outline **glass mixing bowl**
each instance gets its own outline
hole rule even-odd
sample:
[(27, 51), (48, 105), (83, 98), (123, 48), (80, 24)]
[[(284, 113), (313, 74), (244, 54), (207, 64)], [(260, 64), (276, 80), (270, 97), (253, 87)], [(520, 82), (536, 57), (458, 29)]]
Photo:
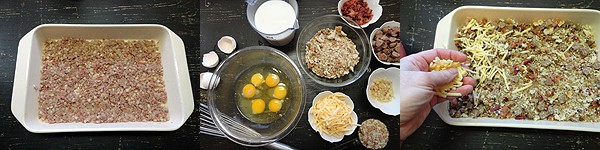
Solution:
[[(299, 64), (305, 73), (313, 80), (319, 84), (330, 87), (340, 87), (348, 85), (356, 81), (367, 71), (371, 58), (371, 47), (369, 44), (369, 40), (363, 29), (357, 29), (351, 26), (343, 20), (343, 17), (338, 15), (325, 15), (312, 20), (305, 27), (303, 27), (298, 39), (296, 48)], [(360, 59), (358, 63), (350, 73), (337, 79), (330, 79), (318, 76), (307, 68), (305, 57), (306, 53), (306, 43), (320, 30), (326, 28), (335, 29), (336, 26), (342, 26), (342, 31), (346, 33), (348, 38), (351, 39), (356, 46)], [(346, 17), (347, 21), (352, 24), (357, 24), (351, 19)]]
[[(215, 71), (210, 83), (208, 98), (209, 109), (216, 126), (231, 140), (241, 145), (257, 147), (266, 145), (281, 139), (294, 129), (302, 114), (305, 107), (306, 97), (304, 92), (305, 88), (303, 79), (299, 69), (286, 54), (274, 48), (265, 46), (254, 46), (245, 48), (234, 53), (222, 62)], [(235, 90), (237, 85), (240, 81), (240, 76), (249, 69), (258, 65), (269, 65), (278, 69), (290, 80), (287, 96), (290, 104), (285, 112), (281, 112), (284, 116), (268, 124), (263, 124), (255, 123), (245, 118), (238, 108), (237, 103), (237, 99), (241, 92)], [(242, 133), (230, 122), (227, 121), (230, 119), (253, 130), (261, 134), (259, 136), (251, 136)]]

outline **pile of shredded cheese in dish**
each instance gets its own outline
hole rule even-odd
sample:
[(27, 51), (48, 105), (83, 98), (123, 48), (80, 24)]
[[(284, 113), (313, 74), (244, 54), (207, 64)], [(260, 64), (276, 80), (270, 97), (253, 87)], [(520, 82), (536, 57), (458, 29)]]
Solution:
[[(495, 65), (491, 62), (497, 57), (501, 57), (502, 59), (506, 59), (508, 53), (505, 49), (505, 44), (501, 43), (506, 36), (514, 32), (512, 30), (505, 33), (503, 33), (500, 31), (496, 30), (497, 27), (491, 24), (486, 24), (480, 25), (475, 19), (471, 19), (466, 26), (460, 30), (466, 30), (475, 29), (475, 38), (462, 37), (455, 39), (461, 42), (461, 46), (465, 46), (460, 50), (468, 55), (468, 60), (473, 61), (470, 67), (476, 71), (472, 74), (474, 79), (478, 79), (479, 82), (484, 82), (487, 80), (492, 80), (496, 75), (500, 75), (504, 82), (504, 84), (507, 90), (509, 89), (508, 81), (504, 70), (500, 68), (497, 64)], [(520, 35), (524, 32), (519, 32)]]
[(343, 100), (349, 97), (341, 93), (334, 93), (321, 100), (317, 100), (313, 106), (313, 110), (310, 115), (313, 117), (318, 130), (326, 134), (339, 138), (344, 137), (345, 133), (351, 130), (353, 126), (359, 126), (353, 123), (352, 113), (353, 111), (351, 107)]
[(460, 62), (455, 62), (451, 60), (443, 60), (438, 57), (436, 57), (434, 61), (430, 63), (429, 67), (430, 71), (440, 71), (455, 68), (459, 71), (458, 72), (457, 76), (453, 79), (453, 81), (443, 86), (435, 87), (434, 86), (434, 90), (438, 96), (446, 98), (448, 96), (462, 96), (462, 94), (458, 93), (448, 93), (453, 90), (454, 90), (463, 85), (462, 81), (463, 77), (467, 72), (467, 70), (461, 66)]

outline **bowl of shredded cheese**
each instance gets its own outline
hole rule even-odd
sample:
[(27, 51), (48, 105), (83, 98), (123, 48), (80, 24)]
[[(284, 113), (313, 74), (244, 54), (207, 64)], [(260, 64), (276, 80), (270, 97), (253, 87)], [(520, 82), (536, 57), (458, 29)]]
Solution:
[(357, 114), (353, 111), (354, 105), (350, 97), (340, 92), (334, 93), (330, 91), (325, 91), (318, 94), (313, 100), (312, 106), (309, 110), (308, 120), (313, 130), (317, 131), (324, 140), (331, 142), (338, 142), (342, 140), (345, 135), (351, 135), (354, 131), (358, 125), (358, 119)]
[(398, 107), (400, 104), (400, 94), (399, 90), (400, 88), (400, 84), (399, 79), (400, 69), (396, 67), (391, 67), (386, 69), (382, 68), (377, 69), (369, 76), (368, 83), (366, 91), (368, 100), (370, 104), (374, 107), (380, 109), (384, 113), (388, 115), (396, 116), (400, 114), (400, 107)]

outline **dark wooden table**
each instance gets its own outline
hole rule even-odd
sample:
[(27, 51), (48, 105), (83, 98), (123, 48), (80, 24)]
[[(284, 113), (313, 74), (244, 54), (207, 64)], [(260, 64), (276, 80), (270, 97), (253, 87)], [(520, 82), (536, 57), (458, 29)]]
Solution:
[[(18, 41), (25, 34), (39, 24), (52, 23), (127, 23), (153, 23), (162, 24), (170, 28), (185, 41), (187, 58), (196, 104), (203, 102), (205, 92), (199, 89), (198, 74), (208, 70), (201, 65), (202, 54), (215, 49), (215, 43), (221, 35), (233, 35), (238, 41), (239, 47), (266, 44), (249, 26), (245, 18), (245, 6), (241, 1), (195, 0), (131, 0), (127, 1), (109, 0), (52, 1), (48, 0), (24, 1), (0, 0), (0, 148), (5, 149), (60, 149), (73, 148), (96, 149), (118, 148), (131, 149), (170, 149), (174, 148), (197, 149), (238, 149), (243, 148), (226, 139), (199, 135), (199, 118), (197, 109), (180, 129), (170, 132), (100, 132), (36, 134), (26, 131), (11, 113), (10, 106)], [(442, 121), (432, 112), (421, 128), (404, 142), (402, 149), (594, 149), (600, 148), (600, 134), (583, 132), (546, 130), (449, 126)], [(463, 5), (489, 5), (494, 6), (583, 8), (600, 9), (599, 1), (553, 1), (533, 2), (521, 0), (505, 1), (412, 1), (402, 0), (400, 1), (381, 1), (384, 8), (384, 16), (375, 24), (365, 30), (369, 32), (385, 20), (399, 20), (402, 24), (402, 39), (409, 54), (432, 48), (435, 26), (438, 20), (452, 10)], [(304, 115), (297, 128), (281, 142), (303, 149), (323, 149), (332, 148), (341, 143), (331, 144), (321, 139), (309, 126)], [(337, 1), (321, 2), (310, 0), (300, 0), (300, 21), (303, 26), (312, 18), (326, 14), (334, 14)], [(374, 117), (384, 121), (391, 131), (389, 148), (398, 148), (398, 119), (386, 116), (370, 107), (357, 107), (361, 120)], [(352, 85), (342, 88), (332, 88), (327, 90), (342, 91), (365, 90), (367, 72), (363, 78)], [(277, 48), (289, 54), (294, 54), (294, 42), (290, 45)], [(309, 89), (319, 89), (309, 92), (308, 96), (314, 96), (322, 87), (309, 83)], [(346, 92), (354, 99), (364, 99), (364, 94), (353, 92)], [(372, 59), (371, 70), (384, 66)], [(356, 133), (345, 138), (345, 142), (356, 137)], [(367, 103), (354, 101), (358, 105)], [(226, 55), (219, 54), (223, 60)]]
[[(37, 134), (29, 132), (15, 119), (11, 112), (11, 99), (18, 42), (22, 36), (38, 25), (50, 23), (111, 24), (127, 24), (140, 23), (161, 24), (166, 26), (172, 30), (184, 40), (193, 84), (198, 85), (198, 75), (200, 63), (199, 20), (200, 1), (196, 0), (128, 0), (124, 1), (116, 0), (63, 0), (59, 1), (49, 0), (28, 1), (0, 0), (0, 149), (118, 149), (178, 149), (182, 148), (197, 149), (202, 141), (199, 134), (199, 118), (197, 110), (180, 129), (170, 132), (97, 132)], [(194, 98), (198, 102), (200, 97), (196, 94)], [(195, 93), (198, 93), (198, 87), (194, 85)]]
[[(208, 0), (201, 2), (200, 11), (200, 48), (202, 53), (206, 53), (212, 50), (216, 51), (222, 60), (228, 56), (216, 49), (216, 44), (220, 37), (228, 34), (237, 40), (238, 48), (257, 45), (270, 45), (253, 30), (247, 20), (245, 7), (247, 6), (241, 1), (230, 1)], [(339, 91), (348, 95), (353, 99), (359, 119), (359, 123), (370, 118), (375, 118), (380, 120), (387, 125), (390, 133), (390, 140), (386, 148), (393, 149), (397, 149), (400, 147), (399, 140), (399, 117), (385, 115), (379, 110), (371, 106), (366, 98), (366, 84), (369, 76), (373, 70), (382, 67), (386, 68), (391, 67), (382, 64), (372, 57), (368, 72), (363, 75), (361, 79), (350, 85), (339, 88), (328, 88), (317, 84), (305, 75), (305, 80), (307, 87), (307, 95), (310, 101), (320, 92), (328, 90), (336, 92)], [(341, 142), (334, 143), (330, 143), (322, 139), (310, 126), (307, 120), (307, 113), (310, 106), (308, 104), (303, 115), (295, 129), (288, 135), (280, 141), (293, 147), (303, 149), (331, 149), (358, 138), (357, 132), (344, 138)], [(317, 17), (328, 14), (337, 14), (337, 1), (299, 0), (299, 21), (301, 27), (307, 25), (309, 21)], [(365, 31), (368, 36), (373, 29), (378, 27), (386, 21), (394, 20), (398, 20), (400, 13), (400, 2), (395, 0), (383, 0), (379, 3), (383, 6), (383, 15), (376, 23), (369, 26)], [(242, 147), (226, 139), (222, 138), (201, 135), (201, 149), (238, 149)], [(297, 30), (295, 39), (287, 45), (276, 48), (288, 54), (296, 63), (296, 40), (300, 32)], [(359, 149), (364, 148), (359, 145), (353, 147), (351, 143), (343, 146), (349, 145), (353, 149)], [(206, 68), (200, 68), (200, 71), (206, 71)], [(211, 71), (215, 69), (208, 69)], [(200, 91), (204, 93), (207, 91)]]
[[(573, 149), (600, 149), (600, 134), (596, 133), (553, 130), (523, 129), (507, 128), (473, 127), (466, 127), (452, 126), (443, 122), (436, 113), (432, 111), (421, 127), (403, 143), (402, 149), (458, 149), (462, 150), (467, 149)], [(412, 54), (425, 50), (433, 48), (435, 29), (438, 21), (448, 13), (460, 6), (469, 5), (499, 6), (522, 7), (561, 8), (573, 8), (600, 9), (600, 1), (586, 0), (578, 1), (572, 0), (546, 1), (514, 0), (500, 1), (492, 0), (488, 1), (472, 0), (439, 1), (433, 0), (401, 0), (400, 5), (401, 12), (400, 19), (402, 32), (401, 36), (408, 54)]]
[[(136, 0), (122, 1), (114, 0), (94, 1), (90, 0), (70, 1), (52, 1), (48, 0), (28, 1), (18, 1), (0, 0), (0, 147), (11, 149), (107, 149), (111, 148), (142, 149), (238, 149), (242, 147), (226, 139), (207, 136), (199, 134), (199, 114), (197, 109), (180, 129), (170, 132), (97, 132), (33, 134), (25, 130), (12, 114), (10, 108), (15, 66), (19, 39), (33, 28), (41, 24), (54, 23), (81, 24), (127, 24), (148, 23), (165, 25), (181, 37), (185, 42), (188, 66), (192, 84), (196, 106), (206, 101), (205, 97), (206, 91), (200, 90), (198, 77), (201, 72), (211, 71), (201, 65), (202, 54), (215, 49), (216, 40), (223, 35), (231, 35), (237, 39), (239, 48), (256, 45), (268, 45), (261, 37), (250, 28), (245, 16), (245, 5), (242, 1), (196, 0)], [(378, 118), (388, 125), (391, 134), (388, 148), (399, 148), (399, 121), (398, 117), (387, 116), (368, 104), (364, 93), (368, 76), (373, 69), (386, 66), (379, 63), (373, 58), (370, 70), (361, 79), (352, 85), (341, 88), (324, 88), (313, 83), (307, 79), (309, 97), (313, 97), (317, 93), (324, 90), (341, 91), (346, 93), (354, 99), (360, 122), (370, 118)], [(325, 149), (332, 148), (342, 143), (331, 144), (321, 139), (318, 134), (310, 129), (305, 114), (294, 131), (281, 141), (297, 148), (310, 149)], [(313, 18), (327, 14), (336, 14), (336, 1), (323, 1), (323, 2), (303, 0), (299, 2), (301, 8), (300, 24), (304, 25)], [(367, 34), (385, 21), (397, 19), (400, 13), (399, 1), (383, 1), (382, 4), (386, 12), (379, 22), (366, 29)], [(293, 56), (295, 41), (286, 46), (275, 47)], [(357, 137), (356, 131), (353, 135), (347, 136), (343, 142), (349, 141)], [(219, 53), (222, 60), (227, 56)]]

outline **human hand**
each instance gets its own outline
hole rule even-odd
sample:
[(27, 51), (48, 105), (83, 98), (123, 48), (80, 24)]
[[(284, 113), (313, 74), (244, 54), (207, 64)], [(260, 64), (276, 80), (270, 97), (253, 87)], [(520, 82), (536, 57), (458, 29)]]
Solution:
[[(449, 59), (458, 62), (465, 62), (468, 57), (459, 51), (442, 49), (435, 49), (433, 50), (429, 50), (405, 57), (400, 60), (400, 105), (401, 109), (400, 118), (400, 131), (401, 141), (405, 140), (410, 135), (421, 125), (428, 115), (432, 108), (434, 106), (449, 99), (454, 99), (458, 97), (450, 97), (444, 98), (437, 96), (433, 90), (434, 87), (442, 86), (452, 81), (457, 74), (457, 69), (451, 69), (442, 71), (430, 72), (429, 65), (437, 56), (441, 59)], [(472, 91), (475, 79), (468, 77), (464, 77), (462, 81), (464, 85), (451, 92), (458, 93), (465, 95)]]

